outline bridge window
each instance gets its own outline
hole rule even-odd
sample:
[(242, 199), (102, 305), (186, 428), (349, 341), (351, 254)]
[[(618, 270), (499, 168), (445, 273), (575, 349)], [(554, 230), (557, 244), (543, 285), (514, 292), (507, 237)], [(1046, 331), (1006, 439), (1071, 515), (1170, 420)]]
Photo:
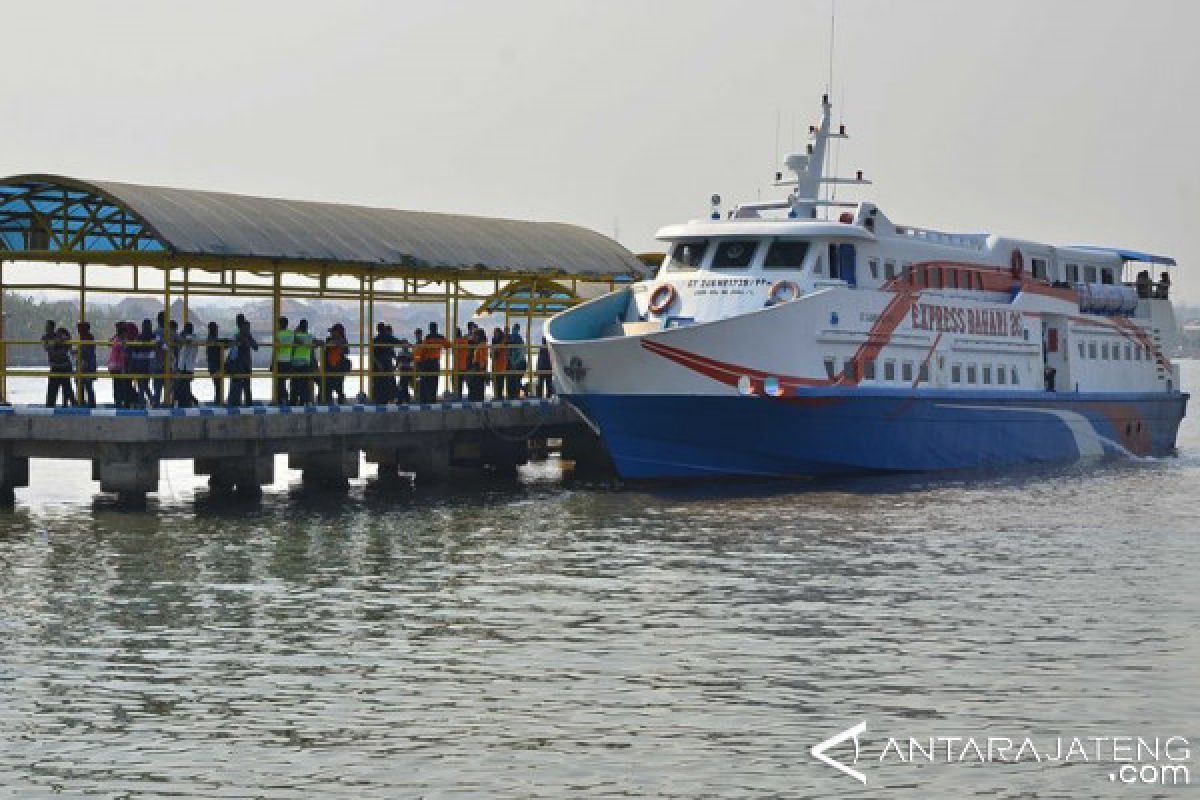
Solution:
[(1084, 270), (1084, 278), (1086, 283), (1096, 283), (1097, 277), (1097, 268), (1093, 266), (1085, 265)]
[(844, 359), (843, 366), (843, 372), (847, 379), (851, 381), (858, 381), (857, 365), (852, 358)]
[(1097, 351), (1097, 344), (1094, 340), (1088, 343), (1088, 358), (1094, 360), (1098, 358)]
[(884, 273), (886, 279), (894, 279), (896, 276), (896, 263), (892, 260), (886, 260), (884, 263)]
[(951, 382), (957, 384), (961, 383), (962, 377), (962, 369), (960, 364), (953, 364), (951, 368)]
[(670, 270), (684, 270), (695, 269), (700, 267), (708, 247), (708, 240), (699, 240), (687, 242), (678, 242), (672, 248), (670, 254)]
[(977, 369), (976, 365), (972, 364), (967, 366), (967, 384), (977, 384)]
[(896, 362), (889, 360), (884, 362), (884, 381), (895, 381), (896, 377)]
[(1076, 264), (1068, 263), (1065, 268), (1066, 270), (1066, 280), (1070, 283), (1079, 283), (1079, 266)]
[(989, 364), (982, 367), (982, 383), (986, 385), (991, 385), (992, 381), (992, 368)]
[(1010, 376), (1012, 385), (1019, 385), (1019, 380), (1018, 371), (1016, 367), (1012, 365)]
[(870, 359), (863, 362), (863, 376), (865, 380), (875, 380), (876, 374), (876, 367), (874, 359)]
[(879, 279), (879, 261), (875, 258), (869, 258), (868, 263), (869, 269), (872, 279)]
[(948, 277), (947, 284), (948, 288), (959, 289), (959, 271), (953, 267), (948, 270)]
[(764, 260), (763, 268), (778, 269), (800, 269), (803, 265), (809, 246), (808, 241), (788, 240), (777, 239), (771, 242)]
[(919, 367), (918, 374), (918, 381), (922, 383), (928, 383), (930, 379), (929, 366), (928, 362), (922, 362)]
[(1142, 349), (1140, 346), (1134, 349), (1134, 360), (1141, 361), (1142, 359)]
[(1114, 274), (1112, 269), (1106, 268), (1101, 271), (1101, 280), (1103, 284), (1108, 285), (1114, 284)]
[(824, 365), (827, 376), (830, 380), (836, 378), (836, 360), (832, 357), (826, 357), (824, 360)]
[(901, 377), (904, 382), (909, 383), (913, 381), (913, 363), (909, 361), (905, 361), (902, 365), (902, 370)]
[(1109, 346), (1108, 342), (1103, 342), (1101, 345), (1101, 360), (1109, 360), (1110, 357), (1109, 352)]
[(1079, 355), (1081, 359), (1086, 358), (1086, 347), (1084, 342), (1080, 341), (1078, 344)]
[(998, 385), (1006, 385), (1007, 381), (1007, 369), (1002, 365), (997, 368), (996, 375)]
[(757, 248), (757, 240), (725, 240), (718, 244), (713, 257), (712, 268), (717, 269), (739, 269), (748, 267), (753, 259)]

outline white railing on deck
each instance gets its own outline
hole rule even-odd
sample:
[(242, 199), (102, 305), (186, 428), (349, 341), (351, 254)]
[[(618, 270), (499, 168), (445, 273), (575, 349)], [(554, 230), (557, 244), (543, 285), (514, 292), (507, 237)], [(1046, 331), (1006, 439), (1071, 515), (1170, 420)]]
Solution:
[(986, 236), (978, 234), (955, 234), (907, 226), (895, 226), (897, 234), (923, 241), (938, 244), (959, 247), (978, 251), (982, 251), (986, 245)]

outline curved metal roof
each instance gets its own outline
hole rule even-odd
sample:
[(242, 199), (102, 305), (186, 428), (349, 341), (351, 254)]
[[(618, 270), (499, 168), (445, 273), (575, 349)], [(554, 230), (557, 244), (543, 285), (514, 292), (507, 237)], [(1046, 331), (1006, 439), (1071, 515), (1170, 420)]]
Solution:
[[(21, 175), (0, 180), (0, 235), (9, 250), (162, 251), (177, 255), (236, 257), (402, 268), (563, 274), (582, 277), (644, 274), (645, 266), (629, 251), (604, 235), (573, 225), (300, 201), (104, 181), (85, 181), (54, 175)], [(119, 232), (113, 220), (122, 215), (141, 224), (140, 239), (121, 238), (130, 224), (127, 218)], [(34, 222), (51, 230), (45, 241), (29, 238)], [(28, 229), (23, 231), (21, 208), (29, 209)], [(106, 203), (114, 207), (111, 215), (102, 206)]]

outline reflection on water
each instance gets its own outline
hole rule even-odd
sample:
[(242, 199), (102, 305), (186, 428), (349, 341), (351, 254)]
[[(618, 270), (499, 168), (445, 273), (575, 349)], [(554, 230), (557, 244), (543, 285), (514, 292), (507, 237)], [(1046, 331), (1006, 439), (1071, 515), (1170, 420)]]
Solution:
[(872, 783), (868, 790), (810, 759), (808, 747), (862, 719), (869, 735), (1187, 735), (1199, 742), (1196, 568), (1200, 551), (1200, 425), (1187, 421), (1177, 460), (1112, 462), (1005, 474), (621, 491), (561, 481), (554, 462), (522, 470), (521, 479), (450, 491), (395, 489), (360, 481), (343, 499), (308, 495), (281, 480), (259, 503), (214, 502), (182, 463), (165, 469), (162, 495), (145, 514), (123, 513), (92, 499), (86, 464), (38, 462), (16, 508), (0, 516), (0, 786), (13, 797), (315, 797), (646, 795), (859, 796), (964, 797), (1120, 797), (1103, 767), (862, 764)]

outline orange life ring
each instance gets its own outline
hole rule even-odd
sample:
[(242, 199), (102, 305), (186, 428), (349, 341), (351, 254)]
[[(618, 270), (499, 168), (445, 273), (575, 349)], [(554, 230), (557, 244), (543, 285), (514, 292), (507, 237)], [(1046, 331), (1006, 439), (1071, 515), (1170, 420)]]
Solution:
[(675, 300), (677, 295), (675, 288), (672, 284), (667, 283), (657, 286), (650, 296), (648, 308), (650, 312), (657, 314), (661, 314), (667, 310)]
[(1011, 274), (1014, 280), (1021, 280), (1024, 269), (1023, 256), (1019, 250), (1014, 249), (1011, 258)]
[[(776, 304), (791, 301), (800, 298), (800, 289), (796, 282), (789, 280), (779, 280), (770, 287), (768, 294), (768, 300), (770, 304)], [(786, 292), (791, 296), (782, 297)]]

